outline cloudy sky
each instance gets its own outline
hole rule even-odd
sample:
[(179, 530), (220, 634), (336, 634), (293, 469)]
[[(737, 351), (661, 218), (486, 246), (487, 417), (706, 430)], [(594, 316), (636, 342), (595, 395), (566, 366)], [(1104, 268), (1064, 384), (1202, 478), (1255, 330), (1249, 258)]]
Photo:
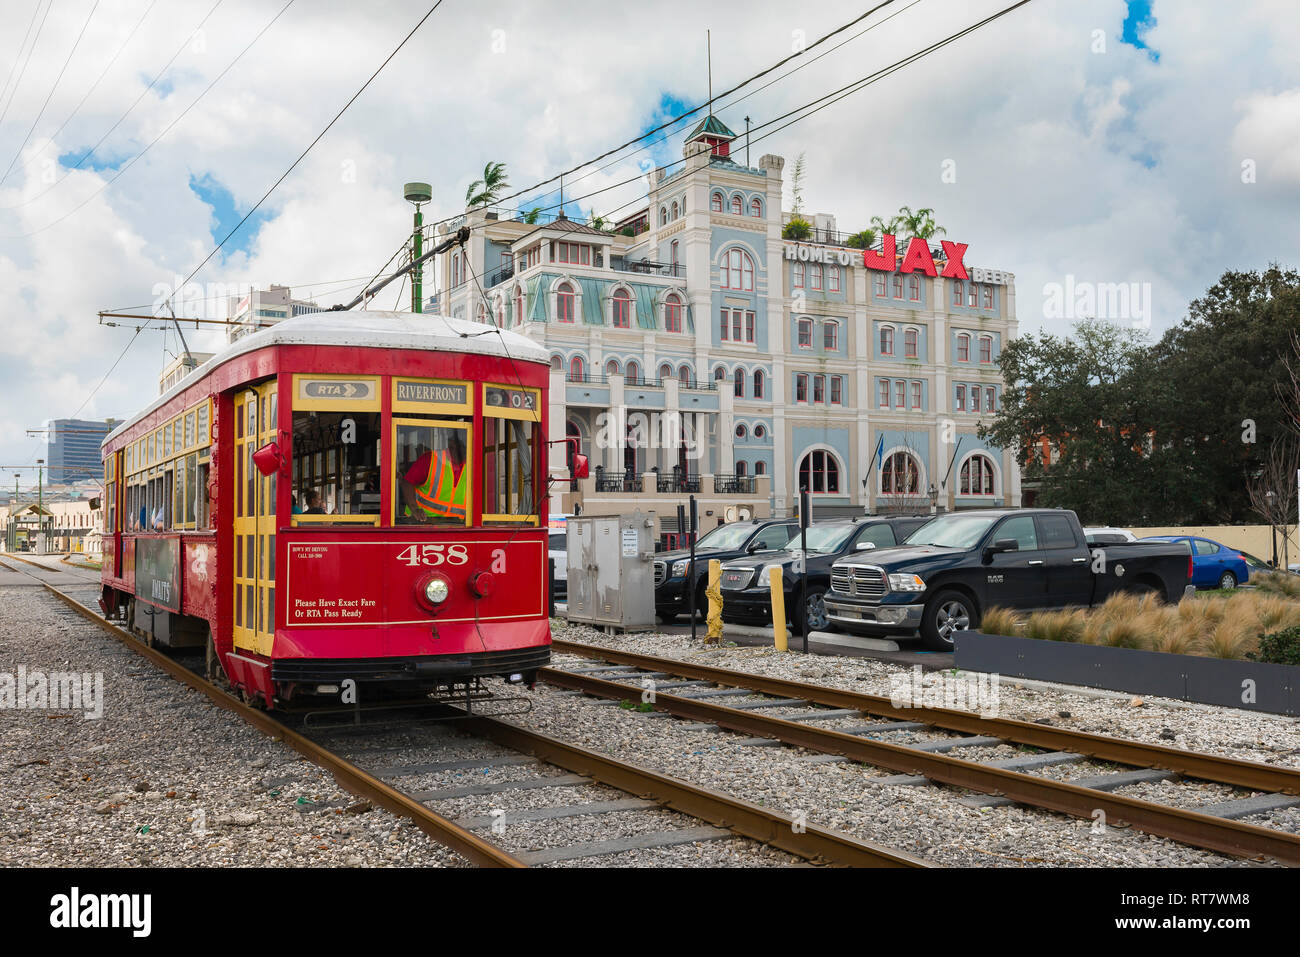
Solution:
[[(1148, 320), (1157, 335), (1226, 269), (1300, 262), (1300, 62), (1292, 49), (1300, 19), (1294, 0), (1036, 0), (785, 130), (755, 132), (753, 154), (807, 155), (806, 206), (851, 232), (904, 206), (933, 208), (948, 237), (971, 245), (966, 262), (1015, 272), (1021, 329), (1068, 330), (1072, 311), (1052, 290), (1106, 283), (1137, 283), (1127, 322)], [(428, 10), (427, 0), (49, 0), (0, 0), (0, 212), (0, 467), (35, 462), (41, 444), (23, 433), (50, 418), (128, 416), (155, 395), (158, 371), (179, 348), (174, 332), (101, 327), (98, 310), (146, 310), (208, 255)], [(658, 0), (654, 4), (447, 0), (249, 221), (198, 274), (186, 298), (202, 300), (242, 283), (282, 283), (327, 305), (347, 298), (399, 248), (411, 218), (400, 185), (416, 178), (434, 184), (429, 219), (457, 212), (467, 185), (490, 159), (506, 162), (513, 187), (529, 186), (636, 136), (706, 99), (705, 30), (712, 30), (714, 91), (727, 89), (875, 5), (791, 3), (787, 0)], [(1008, 5), (1012, 0), (893, 0), (867, 20), (761, 81), (716, 108), (733, 129), (767, 121), (915, 52)], [(566, 186), (566, 197), (599, 190), (680, 155), (680, 133)], [(637, 200), (635, 184), (583, 199), (582, 211), (609, 212)], [(186, 331), (191, 350), (212, 349), (219, 333)], [(224, 299), (186, 306), (224, 317)]]

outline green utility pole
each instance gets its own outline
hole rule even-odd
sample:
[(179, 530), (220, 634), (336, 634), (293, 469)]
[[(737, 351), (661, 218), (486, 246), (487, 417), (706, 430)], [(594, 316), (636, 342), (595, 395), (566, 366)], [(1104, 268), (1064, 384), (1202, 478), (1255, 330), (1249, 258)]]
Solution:
[[(428, 183), (413, 182), (404, 184), (404, 198), (415, 205), (413, 236), (412, 261), (417, 263), (423, 254), (422, 217), (421, 205), (431, 200), (431, 187)], [(422, 313), (422, 287), (423, 269), (422, 265), (417, 265), (412, 272), (412, 302), (411, 311), (417, 314)]]

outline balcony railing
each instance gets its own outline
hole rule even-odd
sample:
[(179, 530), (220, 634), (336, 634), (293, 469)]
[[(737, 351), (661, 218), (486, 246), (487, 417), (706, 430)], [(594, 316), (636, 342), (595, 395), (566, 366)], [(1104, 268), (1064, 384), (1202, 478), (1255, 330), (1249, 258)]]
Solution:
[(642, 482), (639, 474), (633, 470), (620, 473), (606, 473), (598, 468), (595, 477), (595, 492), (600, 493), (638, 493), (642, 491)]
[(611, 268), (615, 271), (682, 278), (686, 277), (685, 265), (681, 263), (662, 263), (642, 259), (638, 260), (619, 260), (611, 262)]
[(657, 477), (656, 491), (660, 493), (700, 494), (700, 475), (676, 472), (661, 474)]
[(516, 272), (513, 264), (504, 267), (490, 275), (486, 288), (492, 288), (512, 278)]
[(729, 474), (714, 474), (714, 488), (715, 494), (743, 494), (747, 495), (754, 494), (755, 488), (755, 481), (754, 476)]

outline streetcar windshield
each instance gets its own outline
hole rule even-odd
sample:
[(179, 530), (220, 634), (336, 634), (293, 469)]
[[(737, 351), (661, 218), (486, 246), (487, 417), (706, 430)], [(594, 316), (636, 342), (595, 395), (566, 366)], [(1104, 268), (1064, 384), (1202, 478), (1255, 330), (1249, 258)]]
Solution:
[(292, 509), (294, 516), (312, 516), (308, 521), (328, 523), (328, 519), (315, 516), (380, 516), (379, 460), (381, 415), (377, 412), (294, 411), (293, 418), (293, 492)]
[(466, 524), (470, 514), (472, 488), (468, 452), (469, 423), (401, 420), (395, 423), (395, 472), (393, 477), (396, 524)]

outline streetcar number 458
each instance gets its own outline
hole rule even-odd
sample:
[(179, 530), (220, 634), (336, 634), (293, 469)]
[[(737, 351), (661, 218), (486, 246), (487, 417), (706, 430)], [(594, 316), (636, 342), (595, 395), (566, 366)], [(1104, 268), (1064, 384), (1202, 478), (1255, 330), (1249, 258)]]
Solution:
[(467, 545), (461, 544), (445, 545), (441, 544), (427, 544), (422, 546), (412, 545), (402, 550), (397, 557), (409, 566), (415, 567), (420, 565), (437, 566), (444, 564), (457, 565), (467, 564), (468, 558)]

